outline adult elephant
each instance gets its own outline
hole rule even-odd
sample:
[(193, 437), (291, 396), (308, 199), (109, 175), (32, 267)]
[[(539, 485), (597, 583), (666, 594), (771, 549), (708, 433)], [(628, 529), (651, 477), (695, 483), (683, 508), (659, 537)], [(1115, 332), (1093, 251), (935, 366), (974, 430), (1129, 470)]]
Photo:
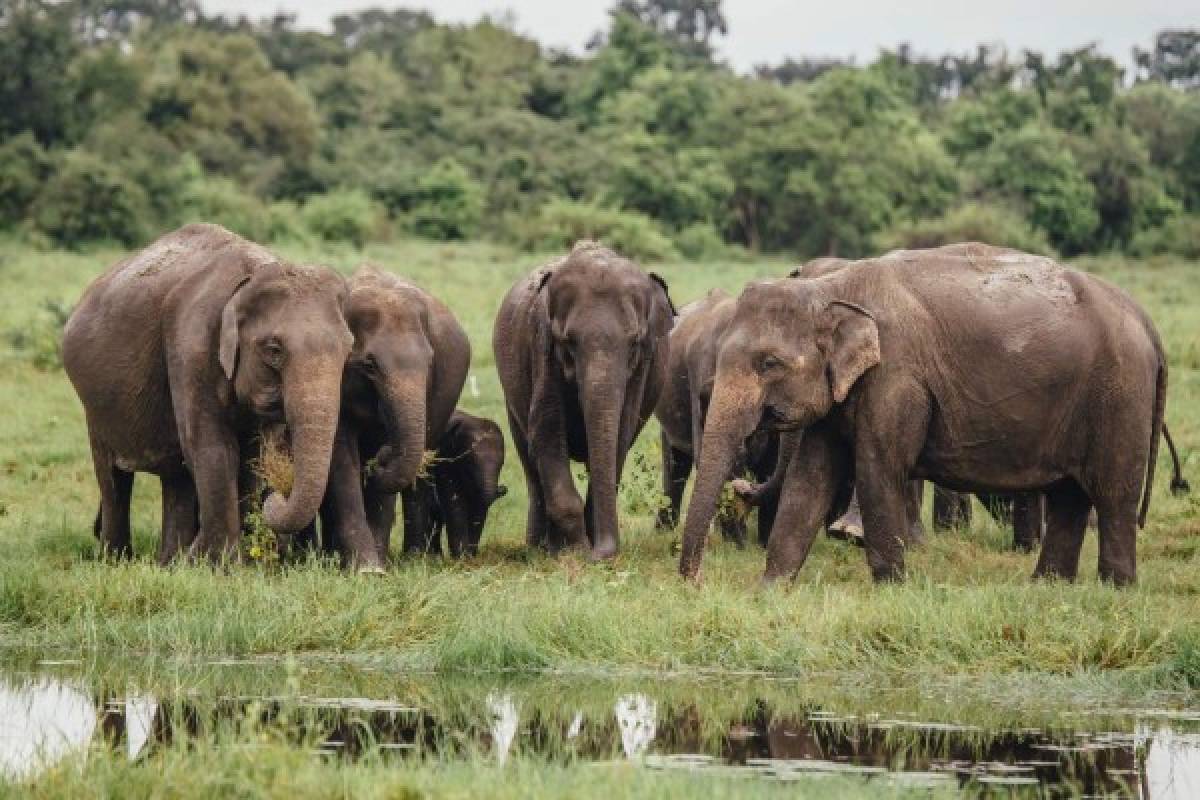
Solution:
[(339, 411), (339, 385), (352, 338), (342, 311), (346, 285), (341, 277), (326, 268), (286, 264), (264, 249), (215, 225), (190, 225), (162, 237), (137, 254), (114, 265), (90, 285), (64, 328), (63, 365), (84, 406), (95, 470), (101, 493), (101, 543), (106, 551), (123, 556), (131, 555), (129, 505), (134, 471), (158, 474), (163, 484), (163, 542), (159, 560), (166, 562), (190, 542), (191, 554), (219, 561), (236, 555), (240, 535), (239, 476), (259, 432), (266, 426), (286, 425), (295, 464), (294, 485), (287, 497), (271, 493), (262, 508), (265, 521), (276, 533), (293, 533), (311, 522), (324, 494)]
[(1074, 579), (1089, 510), (1095, 505), (1099, 518), (1099, 575), (1120, 586), (1136, 580), (1136, 530), (1148, 512), (1167, 389), (1167, 366), (1158, 334), (1145, 312), (1122, 291), (1101, 280), (1038, 256), (972, 243), (918, 251), (901, 251), (851, 264), (819, 278), (754, 283), (744, 291), (722, 343), (697, 482), (684, 533), (680, 572), (693, 579), (699, 573), (705, 531), (714, 513), (716, 497), (741, 441), (765, 417), (778, 429), (802, 431), (804, 439), (789, 462), (777, 522), (790, 528), (772, 536), (765, 579), (792, 574), (802, 565), (839, 481), (852, 469), (862, 505), (868, 565), (876, 581), (902, 578), (906, 481), (925, 478), (960, 491), (1046, 491), (1048, 528), (1035, 575)]
[(435, 449), (446, 430), (465, 381), (470, 361), (470, 344), (463, 329), (447, 306), (424, 290), (392, 274), (364, 266), (349, 279), (346, 318), (355, 339), (341, 387), (342, 407), (328, 496), (321, 512), (323, 534), (341, 550), (344, 562), (363, 571), (377, 571), (387, 562), (398, 492), (402, 497), (404, 518), (404, 550), (414, 554), (434, 550), (429, 521), (432, 486), (425, 467), (426, 451)]
[[(703, 438), (704, 421), (711, 397), (717, 358), (717, 344), (733, 316), (736, 300), (721, 290), (715, 289), (703, 298), (682, 308), (669, 338), (669, 356), (666, 381), (655, 411), (660, 425), (664, 491), (670, 504), (659, 512), (657, 524), (660, 530), (674, 529), (680, 516), (683, 494)], [(743, 477), (747, 472), (758, 481), (765, 481), (774, 470), (779, 438), (767, 431), (754, 431), (741, 446), (730, 477)], [(745, 517), (724, 507), (719, 514), (719, 525), (724, 537), (744, 547), (746, 535)], [(758, 503), (758, 540), (765, 548), (774, 516), (777, 494)]]
[[(613, 558), (618, 550), (616, 490), (627, 452), (656, 405), (664, 380), (674, 310), (662, 279), (599, 244), (580, 241), (568, 255), (517, 282), (504, 299), (494, 325), (493, 346), (505, 398), (513, 442), (527, 479), (529, 502), (527, 537), (529, 544), (556, 552), (568, 545), (586, 549), (597, 559)], [(589, 475), (586, 507), (575, 488), (569, 461), (585, 462)]]

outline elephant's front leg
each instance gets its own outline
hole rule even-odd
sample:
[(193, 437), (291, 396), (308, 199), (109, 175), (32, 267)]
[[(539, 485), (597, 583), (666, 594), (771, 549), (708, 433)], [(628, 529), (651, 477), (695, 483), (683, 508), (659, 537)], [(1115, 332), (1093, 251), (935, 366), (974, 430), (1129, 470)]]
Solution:
[(406, 554), (443, 554), (440, 537), (436, 536), (432, 518), (432, 485), (427, 478), (418, 478), (412, 485), (401, 491), (404, 522), (403, 549)]
[(208, 423), (200, 422), (192, 428), (194, 445), (187, 454), (194, 480), (199, 510), (199, 531), (189, 550), (189, 559), (206, 558), (214, 563), (237, 560), (241, 529), (239, 512), (238, 483), (240, 452), (237, 438), (222, 425), (212, 422)]
[(874, 464), (865, 467), (860, 458), (856, 481), (863, 521), (865, 546), (868, 564), (875, 582), (900, 581), (904, 575), (904, 553), (908, 537), (908, 482), (903, 471), (887, 469)]
[(846, 460), (827, 433), (814, 430), (809, 432), (787, 465), (781, 479), (777, 508), (767, 545), (767, 561), (763, 581), (768, 583), (783, 577), (795, 575), (806, 560), (821, 525), (829, 515), (841, 484), (845, 480)]
[(326, 493), (322, 508), (323, 537), (337, 542), (344, 566), (362, 571), (373, 572), (382, 570), (386, 563), (386, 549), (381, 547), (372, 525), (371, 508), (380, 504), (379, 493), (363, 486), (361, 454), (357, 435), (346, 426), (340, 425), (335, 438)]
[(537, 457), (537, 470), (548, 523), (550, 528), (547, 545), (550, 552), (555, 553), (566, 547), (576, 548), (583, 552), (590, 552), (591, 548), (586, 529), (584, 503), (575, 486), (570, 471), (569, 462), (564, 453), (547, 452)]
[(476, 548), (472, 548), (469, 506), (471, 501), (460, 482), (455, 477), (448, 475), (439, 475), (436, 484), (438, 505), (445, 528), (448, 548), (452, 557), (460, 558), (466, 555), (474, 555)]

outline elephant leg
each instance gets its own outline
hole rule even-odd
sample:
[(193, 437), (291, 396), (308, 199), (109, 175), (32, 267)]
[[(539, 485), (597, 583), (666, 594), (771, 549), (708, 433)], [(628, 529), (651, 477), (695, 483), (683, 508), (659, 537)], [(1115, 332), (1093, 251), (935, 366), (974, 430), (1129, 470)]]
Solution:
[(202, 415), (181, 428), (190, 432), (185, 448), (185, 457), (191, 467), (199, 510), (199, 531), (189, 550), (189, 560), (205, 558), (214, 564), (238, 559), (241, 530), (241, 518), (239, 512), (239, 472), (241, 461), (241, 448), (237, 439), (227, 428), (223, 421)]
[(906, 539), (909, 545), (919, 544), (924, 538), (925, 530), (921, 518), (921, 512), (924, 494), (924, 480), (913, 480), (908, 482), (906, 497), (906, 514), (907, 518)]
[(819, 528), (829, 515), (842, 483), (846, 478), (847, 462), (827, 433), (810, 430), (787, 466), (778, 500), (778, 506), (767, 547), (767, 561), (763, 581), (768, 583), (786, 576), (794, 576), (806, 560)]
[(584, 552), (591, 552), (591, 546), (587, 529), (584, 501), (579, 495), (571, 475), (569, 463), (564, 454), (547, 452), (537, 458), (536, 467), (548, 522), (548, 551), (555, 553), (566, 547), (576, 548)]
[(1098, 523), (1098, 575), (1100, 580), (1118, 587), (1133, 585), (1136, 581), (1136, 546), (1138, 530), (1138, 514), (1141, 497), (1140, 482), (1132, 484), (1114, 480), (1110, 480), (1094, 487), (1092, 494)]
[(669, 506), (659, 509), (657, 527), (661, 531), (673, 530), (678, 524), (682, 508), (682, 499), (693, 465), (692, 455), (682, 450), (672, 448), (664, 434), (661, 439), (663, 466), (664, 492), (669, 501)]
[(1012, 549), (1023, 552), (1031, 552), (1036, 549), (1043, 537), (1045, 495), (1041, 492), (1020, 492), (1013, 497), (1012, 520), (1014, 533)]
[(470, 498), (459, 480), (451, 475), (439, 474), (436, 481), (437, 493), (437, 507), (440, 511), (440, 522), (445, 528), (448, 548), (451, 556), (457, 559), (475, 553), (471, 545), (471, 523), (469, 509)]
[(717, 518), (720, 532), (723, 539), (734, 543), (738, 549), (744, 549), (746, 541), (747, 527), (745, 518), (738, 514), (736, 510), (728, 507), (722, 507)]
[(527, 440), (510, 413), (508, 417), (513, 447), (517, 454), (526, 482), (528, 498), (526, 528), (526, 543), (529, 548), (548, 549), (548, 522), (541, 487), (541, 482), (529, 452)]
[[(864, 526), (864, 541), (868, 563), (873, 579), (877, 582), (902, 581), (904, 574), (904, 554), (908, 532), (907, 495), (907, 479), (902, 471), (886, 469), (873, 465), (864, 469), (860, 468), (856, 476), (856, 488), (859, 494)], [(861, 465), (865, 462), (860, 457), (857, 462)]]
[(1064, 480), (1046, 490), (1046, 532), (1040, 556), (1034, 572), (1033, 578), (1055, 577), (1073, 581), (1077, 574), (1080, 551), (1085, 533), (1088, 514), (1092, 506), (1091, 500), (1079, 485), (1073, 480)]
[(391, 550), (391, 534), (395, 524), (397, 494), (378, 491), (363, 490), (363, 499), (367, 522), (381, 562), (386, 564)]
[(432, 487), (426, 478), (418, 478), (416, 482), (401, 492), (404, 523), (403, 549), (406, 554), (439, 555), (443, 554), (440, 538), (435, 537), (431, 511), (432, 496)]
[(159, 566), (167, 566), (187, 550), (197, 534), (197, 517), (198, 511), (195, 487), (190, 474), (182, 473), (177, 475), (165, 476), (161, 479), (162, 509), (162, 532), (158, 557)]
[(935, 484), (933, 492), (933, 524), (934, 530), (939, 532), (968, 527), (971, 521), (971, 504), (969, 495), (946, 489)]
[(103, 555), (119, 558), (131, 558), (133, 554), (129, 514), (133, 480), (133, 474), (116, 467), (109, 451), (92, 437), (91, 446), (94, 468), (101, 496), (100, 508), (97, 519), (99, 523), (99, 541)]

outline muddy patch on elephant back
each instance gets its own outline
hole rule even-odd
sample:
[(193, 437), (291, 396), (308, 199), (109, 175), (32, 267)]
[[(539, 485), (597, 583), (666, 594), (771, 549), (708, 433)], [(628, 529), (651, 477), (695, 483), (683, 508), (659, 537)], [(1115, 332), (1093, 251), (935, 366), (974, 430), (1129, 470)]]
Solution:
[[(838, 775), (884, 789), (960, 792), (973, 796), (1088, 796), (1166, 798), (1200, 797), (1200, 709), (1117, 709), (1112, 711), (1004, 714), (1002, 723), (972, 714), (960, 723), (946, 707), (905, 708), (943, 693), (926, 688), (917, 696), (904, 689), (825, 685), (820, 680), (749, 675), (718, 678), (485, 673), (459, 677), (354, 668), (332, 663), (284, 666), (258, 659), (193, 665), (183, 675), (89, 674), (87, 663), (56, 660), (0, 671), (0, 776), (25, 779), (73, 757), (142, 759), (172, 748), (186, 753), (197, 740), (237, 747), (236, 731), (276, 736), (320, 762), (336, 763), (368, 758), (401, 768), (423, 759), (477, 761), (502, 765), (518, 757), (554, 763), (631, 764), (647, 770), (680, 770), (761, 782), (806, 782)], [(964, 700), (955, 687), (946, 686), (945, 697), (950, 704)]]
[(1039, 294), (1056, 305), (1075, 304), (1078, 299), (1072, 286), (1066, 279), (1062, 268), (1051, 259), (1020, 254), (996, 256), (991, 262), (1001, 266), (990, 271), (983, 280), (982, 287), (986, 294), (997, 299), (1032, 292)]

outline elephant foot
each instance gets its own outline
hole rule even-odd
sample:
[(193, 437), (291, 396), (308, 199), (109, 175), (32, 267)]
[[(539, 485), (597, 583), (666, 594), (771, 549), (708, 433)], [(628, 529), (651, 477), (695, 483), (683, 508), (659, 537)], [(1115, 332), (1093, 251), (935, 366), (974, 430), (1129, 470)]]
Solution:
[(677, 518), (675, 514), (669, 510), (664, 509), (659, 511), (656, 520), (656, 530), (659, 532), (669, 532), (675, 530), (677, 523)]

